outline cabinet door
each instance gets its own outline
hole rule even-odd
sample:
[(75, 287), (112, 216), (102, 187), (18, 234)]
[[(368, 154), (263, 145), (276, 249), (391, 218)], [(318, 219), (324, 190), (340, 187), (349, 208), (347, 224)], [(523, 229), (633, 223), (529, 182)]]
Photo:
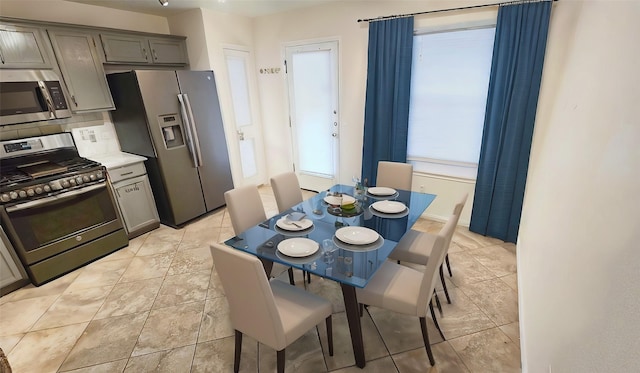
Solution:
[(148, 43), (146, 38), (133, 36), (114, 34), (100, 34), (106, 62), (121, 63), (151, 63), (152, 61)]
[(70, 94), (71, 109), (74, 113), (111, 110), (115, 108), (108, 85), (104, 69), (100, 60), (91, 34), (62, 30), (48, 30), (49, 35), (56, 57), (66, 85)]
[[(8, 288), (12, 285), (21, 286), (27, 281), (23, 281), (27, 277), (22, 268), (22, 265), (19, 261), (12, 248), (1, 227), (0, 228), (0, 290), (0, 296), (5, 294), (4, 290)], [(18, 284), (21, 281), (24, 283)]]
[(135, 232), (140, 229), (159, 222), (159, 219), (154, 199), (149, 183), (148, 178), (146, 174), (141, 176), (118, 182), (113, 185), (120, 209), (126, 226), (129, 233)]
[(1, 63), (0, 67), (5, 68), (21, 68), (25, 69), (34, 68), (51, 68), (51, 64), (45, 46), (45, 39), (40, 29), (35, 28), (7, 25), (0, 25), (0, 55)]
[(186, 48), (184, 40), (150, 38), (149, 43), (153, 60), (153, 63), (160, 64), (183, 65), (187, 64), (187, 59)]

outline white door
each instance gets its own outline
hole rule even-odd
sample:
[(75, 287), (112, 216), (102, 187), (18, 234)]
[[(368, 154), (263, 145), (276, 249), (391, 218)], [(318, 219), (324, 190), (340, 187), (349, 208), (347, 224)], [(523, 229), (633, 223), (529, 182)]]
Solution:
[(227, 126), (236, 129), (233, 133), (228, 134), (231, 138), (235, 137), (234, 146), (230, 148), (231, 156), (235, 158), (235, 162), (231, 162), (233, 170), (235, 185), (240, 186), (250, 184), (262, 184), (265, 179), (264, 151), (261, 128), (255, 99), (257, 90), (252, 59), (250, 52), (239, 47), (225, 47), (223, 49), (227, 68), (230, 94), (233, 108), (233, 126)]
[(339, 136), (338, 83), (338, 41), (332, 41), (286, 47), (286, 74), (288, 82), (291, 135), (295, 170), (302, 188), (317, 191), (325, 190), (336, 183), (338, 179)]

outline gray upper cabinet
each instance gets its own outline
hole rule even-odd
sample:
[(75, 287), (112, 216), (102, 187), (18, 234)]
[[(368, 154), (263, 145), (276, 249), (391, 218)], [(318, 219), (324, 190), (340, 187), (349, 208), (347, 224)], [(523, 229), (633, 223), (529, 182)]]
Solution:
[(100, 33), (106, 63), (145, 64), (186, 65), (188, 62), (186, 50), (185, 40), (178, 38), (147, 37), (128, 34), (120, 34)]
[(48, 32), (59, 67), (70, 95), (70, 106), (74, 113), (111, 110), (115, 108), (108, 85), (104, 69), (95, 44), (94, 34), (62, 29), (52, 29)]
[(188, 63), (185, 41), (183, 40), (170, 39), (152, 38), (148, 38), (152, 53), (153, 63), (160, 64), (185, 65)]
[(0, 24), (0, 57), (1, 61), (0, 68), (19, 68), (23, 69), (42, 68), (52, 68), (51, 62), (45, 48), (45, 38), (41, 29), (30, 27), (16, 26), (4, 24)]

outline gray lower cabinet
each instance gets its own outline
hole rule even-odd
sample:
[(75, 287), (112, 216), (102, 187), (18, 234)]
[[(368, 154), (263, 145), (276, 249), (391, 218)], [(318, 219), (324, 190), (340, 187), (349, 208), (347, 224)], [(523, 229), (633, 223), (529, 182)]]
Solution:
[(94, 36), (90, 33), (65, 30), (50, 29), (48, 32), (55, 55), (69, 93), (69, 105), (74, 113), (111, 110), (115, 109), (103, 66), (96, 48)]
[(32, 27), (15, 26), (8, 24), (0, 24), (0, 68), (18, 68), (23, 69), (46, 68), (51, 68), (52, 66), (45, 46), (48, 42), (43, 34), (43, 30), (38, 28)]
[(174, 37), (159, 38), (122, 34), (101, 33), (100, 35), (106, 63), (145, 64), (186, 65), (188, 61), (186, 50), (185, 39)]
[(109, 170), (113, 188), (129, 237), (132, 238), (159, 227), (160, 221), (144, 164), (140, 162), (135, 164)]
[(4, 295), (25, 285), (30, 282), (24, 270), (20, 261), (1, 227), (0, 228), (0, 296)]

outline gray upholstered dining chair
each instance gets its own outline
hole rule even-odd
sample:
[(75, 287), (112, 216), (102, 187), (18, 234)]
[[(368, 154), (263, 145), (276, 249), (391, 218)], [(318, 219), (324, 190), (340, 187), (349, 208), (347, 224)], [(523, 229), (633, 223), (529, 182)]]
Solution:
[(435, 364), (430, 345), (426, 324), (426, 316), (427, 308), (430, 308), (433, 320), (444, 340), (444, 336), (438, 325), (431, 304), (431, 298), (435, 288), (437, 270), (444, 259), (447, 238), (455, 228), (455, 219), (451, 218), (433, 239), (422, 232), (412, 241), (412, 245), (431, 245), (431, 256), (423, 270), (419, 270), (398, 264), (392, 261), (385, 261), (364, 288), (356, 288), (357, 299), (360, 304), (382, 308), (399, 313), (418, 317), (426, 350), (431, 365)]
[[(283, 212), (304, 200), (297, 176), (294, 172), (286, 172), (277, 175), (271, 178), (270, 182), (276, 201), (279, 213)], [(309, 272), (306, 272), (307, 283), (311, 283), (311, 276)], [(306, 273), (303, 270), (303, 275)]]
[[(234, 232), (237, 235), (267, 219), (257, 186), (255, 185), (247, 185), (230, 190), (224, 193), (224, 196)], [(274, 262), (270, 274), (271, 277), (275, 277), (285, 271), (288, 271), (289, 279), (290, 284), (295, 285), (293, 270), (292, 268)]]
[[(399, 262), (407, 262), (422, 265), (426, 265), (430, 259), (432, 244), (437, 235), (418, 231), (411, 229), (404, 235), (398, 244), (391, 253), (388, 258)], [(469, 193), (465, 193), (456, 204), (450, 219), (453, 219), (454, 227), (457, 225)], [(445, 248), (445, 255), (444, 259), (448, 268), (450, 276), (452, 275), (448, 258), (448, 252), (455, 229), (449, 233), (452, 235), (446, 237)], [(452, 303), (447, 289), (442, 266), (440, 266), (439, 273), (444, 292), (448, 303)], [(418, 245), (413, 242), (420, 236), (422, 236), (423, 245)]]
[(384, 161), (378, 161), (376, 182), (375, 186), (382, 187), (386, 187), (404, 190), (411, 190), (412, 184), (413, 167), (411, 164), (398, 162)]
[(221, 244), (211, 244), (211, 252), (215, 267), (223, 287), (229, 305), (231, 322), (235, 332), (234, 372), (239, 372), (243, 335), (247, 335), (277, 351), (277, 372), (282, 373), (285, 367), (285, 348), (324, 320), (327, 328), (327, 343), (330, 355), (333, 356), (332, 323), (332, 305), (330, 301), (296, 287), (277, 280), (269, 281), (266, 277), (260, 260), (255, 256)]
[(286, 172), (276, 175), (270, 179), (270, 183), (273, 190), (279, 212), (281, 213), (286, 210), (303, 201), (303, 197), (297, 176), (294, 172)]

